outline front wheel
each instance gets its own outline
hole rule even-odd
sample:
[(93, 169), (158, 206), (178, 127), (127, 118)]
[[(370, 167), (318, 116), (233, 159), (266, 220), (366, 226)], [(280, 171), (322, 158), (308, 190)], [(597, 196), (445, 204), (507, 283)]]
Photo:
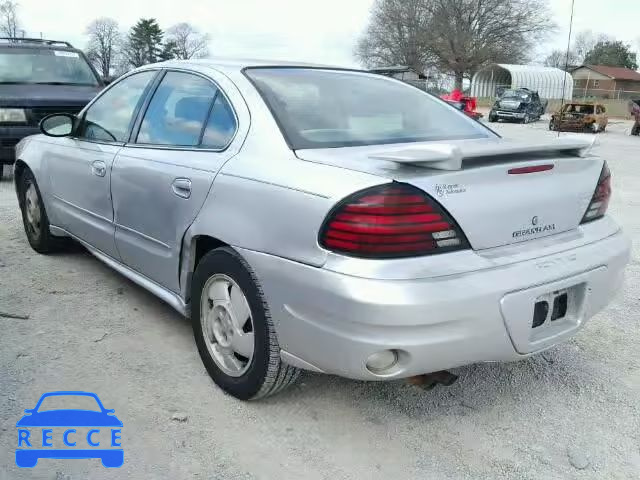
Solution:
[(488, 121), (491, 123), (493, 123), (497, 121), (497, 116), (491, 112), (490, 112), (488, 116)]
[(23, 173), (19, 181), (19, 202), (22, 215), (25, 232), (30, 245), (33, 249), (39, 253), (50, 253), (58, 251), (64, 248), (67, 243), (65, 238), (54, 237), (49, 230), (49, 222), (41, 194), (36, 181), (31, 171), (26, 169)]
[(556, 130), (556, 126), (554, 121), (552, 118), (549, 123), (549, 129), (550, 131), (554, 131)]
[(231, 395), (242, 400), (258, 399), (277, 393), (295, 381), (299, 374), (299, 370), (282, 362), (275, 329), (266, 300), (258, 280), (245, 260), (231, 248), (223, 247), (208, 252), (199, 263), (194, 274), (191, 298), (192, 302), (191, 317), (195, 340), (202, 360), (210, 376), (218, 386)]

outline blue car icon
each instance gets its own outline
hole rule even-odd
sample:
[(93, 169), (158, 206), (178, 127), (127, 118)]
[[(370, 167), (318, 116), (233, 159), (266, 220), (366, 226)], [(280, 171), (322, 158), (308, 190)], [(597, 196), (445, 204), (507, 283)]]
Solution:
[[(31, 442), (36, 443), (35, 437), (30, 441), (30, 427), (92, 427), (87, 436), (87, 442), (90, 447), (99, 446), (99, 443), (92, 440), (92, 434), (98, 434), (101, 428), (111, 429), (111, 447), (120, 447), (120, 428), (124, 425), (114, 414), (114, 410), (105, 408), (96, 393), (77, 391), (58, 391), (43, 394), (33, 409), (25, 409), (25, 415), (15, 424), (19, 429), (18, 447), (24, 446), (31, 447)], [(52, 446), (50, 434), (51, 430), (43, 430), (42, 448), (16, 448), (16, 464), (20, 467), (35, 467), (39, 458), (72, 459), (100, 458), (104, 467), (120, 467), (124, 462), (123, 448), (86, 448), (82, 449), (68, 448), (64, 449), (48, 448)], [(95, 400), (97, 406), (94, 410), (76, 409), (42, 409), (43, 402), (52, 397), (83, 397)], [(64, 432), (64, 444), (68, 446), (75, 446), (76, 442), (71, 443), (68, 439), (70, 434), (75, 433), (76, 429), (70, 428)]]

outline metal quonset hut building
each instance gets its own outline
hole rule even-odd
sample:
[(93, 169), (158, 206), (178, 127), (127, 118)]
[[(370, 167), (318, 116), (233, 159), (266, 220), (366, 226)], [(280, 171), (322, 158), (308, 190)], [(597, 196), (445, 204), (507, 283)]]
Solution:
[(479, 71), (473, 76), (471, 84), (471, 95), (479, 98), (496, 97), (496, 87), (516, 88), (524, 87), (536, 90), (543, 99), (561, 99), (564, 87), (564, 99), (571, 99), (573, 91), (573, 80), (570, 74), (560, 69), (551, 67), (505, 64), (493, 64)]

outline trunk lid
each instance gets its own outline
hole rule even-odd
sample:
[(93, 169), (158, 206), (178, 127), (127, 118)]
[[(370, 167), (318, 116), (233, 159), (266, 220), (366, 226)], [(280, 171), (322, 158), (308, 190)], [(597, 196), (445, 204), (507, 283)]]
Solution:
[[(584, 154), (590, 142), (567, 139), (555, 142), (525, 144), (499, 139), (469, 140), (443, 144), (426, 143), (323, 149), (297, 150), (296, 155), (302, 159), (374, 174), (389, 179), (414, 185), (429, 194), (443, 206), (457, 222), (467, 237), (473, 249), (486, 249), (535, 239), (576, 229), (580, 223), (594, 192), (603, 164), (602, 159)], [(523, 174), (508, 173), (512, 169), (539, 165), (552, 166), (549, 170)]]

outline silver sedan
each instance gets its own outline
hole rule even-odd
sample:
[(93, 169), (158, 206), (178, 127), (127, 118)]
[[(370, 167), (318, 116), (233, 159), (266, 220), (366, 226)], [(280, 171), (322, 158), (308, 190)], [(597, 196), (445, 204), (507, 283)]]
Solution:
[(570, 338), (619, 291), (630, 243), (606, 211), (611, 193), (610, 170), (581, 139), (519, 144), (504, 139), (437, 98), (394, 79), (363, 72), (321, 66), (248, 61), (206, 60), (162, 63), (139, 68), (110, 85), (77, 116), (57, 113), (42, 120), (41, 133), (18, 144), (14, 178), (28, 241), (35, 250), (44, 254), (64, 247), (71, 238), (83, 244), (96, 257), (192, 318), (196, 345), (209, 374), (221, 388), (240, 399), (254, 399), (275, 393), (293, 382), (301, 369), (365, 380), (386, 380), (417, 376), (475, 362), (517, 360)]

